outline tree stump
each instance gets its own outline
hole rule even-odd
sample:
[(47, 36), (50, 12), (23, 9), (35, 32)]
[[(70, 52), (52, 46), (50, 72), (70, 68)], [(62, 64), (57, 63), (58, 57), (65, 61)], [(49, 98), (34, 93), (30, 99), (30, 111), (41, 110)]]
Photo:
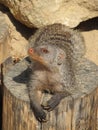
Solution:
[[(78, 63), (75, 72), (76, 81), (76, 85), (72, 92), (72, 96), (69, 96), (63, 99), (61, 102), (53, 111), (49, 112), (46, 111), (48, 120), (46, 123), (41, 123), (37, 121), (31, 109), (30, 110), (30, 105), (28, 93), (26, 83), (28, 82), (28, 78), (30, 70), (28, 67), (30, 63), (29, 62), (28, 58), (25, 58), (24, 60), (18, 63), (13, 67), (11, 69), (5, 76), (4, 83), (4, 87), (3, 108), (3, 129), (1, 130), (98, 130), (98, 68), (95, 64), (90, 61), (86, 59), (85, 59), (80, 63)], [(50, 95), (46, 93), (41, 95), (42, 100), (41, 101), (42, 104), (47, 101), (50, 97), (52, 95)]]

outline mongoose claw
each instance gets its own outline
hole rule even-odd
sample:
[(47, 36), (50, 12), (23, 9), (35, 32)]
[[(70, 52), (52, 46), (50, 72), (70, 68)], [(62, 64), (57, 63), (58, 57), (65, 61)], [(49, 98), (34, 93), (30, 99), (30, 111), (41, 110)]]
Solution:
[(39, 120), (38, 121), (42, 122), (46, 122), (47, 121), (46, 116), (46, 114), (44, 113), (41, 114), (37, 116), (39, 117), (35, 117)]
[(41, 122), (46, 122), (47, 121), (46, 117), (46, 113), (43, 111), (36, 111), (38, 110), (34, 111), (34, 114), (37, 120)]
[(38, 121), (43, 122), (47, 122), (47, 120), (46, 119), (38, 118)]
[(49, 112), (53, 110), (54, 109), (49, 106), (43, 106), (43, 108)]
[(43, 109), (48, 110), (46, 111), (51, 111), (59, 104), (60, 100), (54, 100), (50, 99), (47, 103), (47, 105), (42, 105)]

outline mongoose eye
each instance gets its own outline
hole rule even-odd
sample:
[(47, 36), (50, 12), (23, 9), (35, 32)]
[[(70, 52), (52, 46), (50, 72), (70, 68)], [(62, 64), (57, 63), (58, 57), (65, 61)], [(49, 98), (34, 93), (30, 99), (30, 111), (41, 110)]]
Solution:
[(45, 53), (49, 53), (49, 51), (45, 48), (41, 48), (41, 52)]

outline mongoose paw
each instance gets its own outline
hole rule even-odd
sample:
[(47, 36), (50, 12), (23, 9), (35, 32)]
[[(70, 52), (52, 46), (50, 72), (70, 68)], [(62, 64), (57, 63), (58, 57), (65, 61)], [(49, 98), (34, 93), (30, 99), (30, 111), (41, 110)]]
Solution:
[(46, 122), (47, 121), (46, 117), (46, 113), (42, 110), (37, 111), (37, 109), (34, 113), (37, 120), (41, 122)]
[(47, 103), (46, 105), (42, 105), (43, 108), (48, 111), (51, 111), (59, 104), (60, 100), (54, 100), (50, 99)]

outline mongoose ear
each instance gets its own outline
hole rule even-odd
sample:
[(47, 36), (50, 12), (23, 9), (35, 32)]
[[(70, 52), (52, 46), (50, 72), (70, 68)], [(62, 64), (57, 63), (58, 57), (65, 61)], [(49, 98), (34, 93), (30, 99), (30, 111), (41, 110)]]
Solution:
[(65, 54), (63, 53), (59, 53), (59, 54), (57, 58), (57, 64), (60, 65), (62, 64), (65, 58)]

